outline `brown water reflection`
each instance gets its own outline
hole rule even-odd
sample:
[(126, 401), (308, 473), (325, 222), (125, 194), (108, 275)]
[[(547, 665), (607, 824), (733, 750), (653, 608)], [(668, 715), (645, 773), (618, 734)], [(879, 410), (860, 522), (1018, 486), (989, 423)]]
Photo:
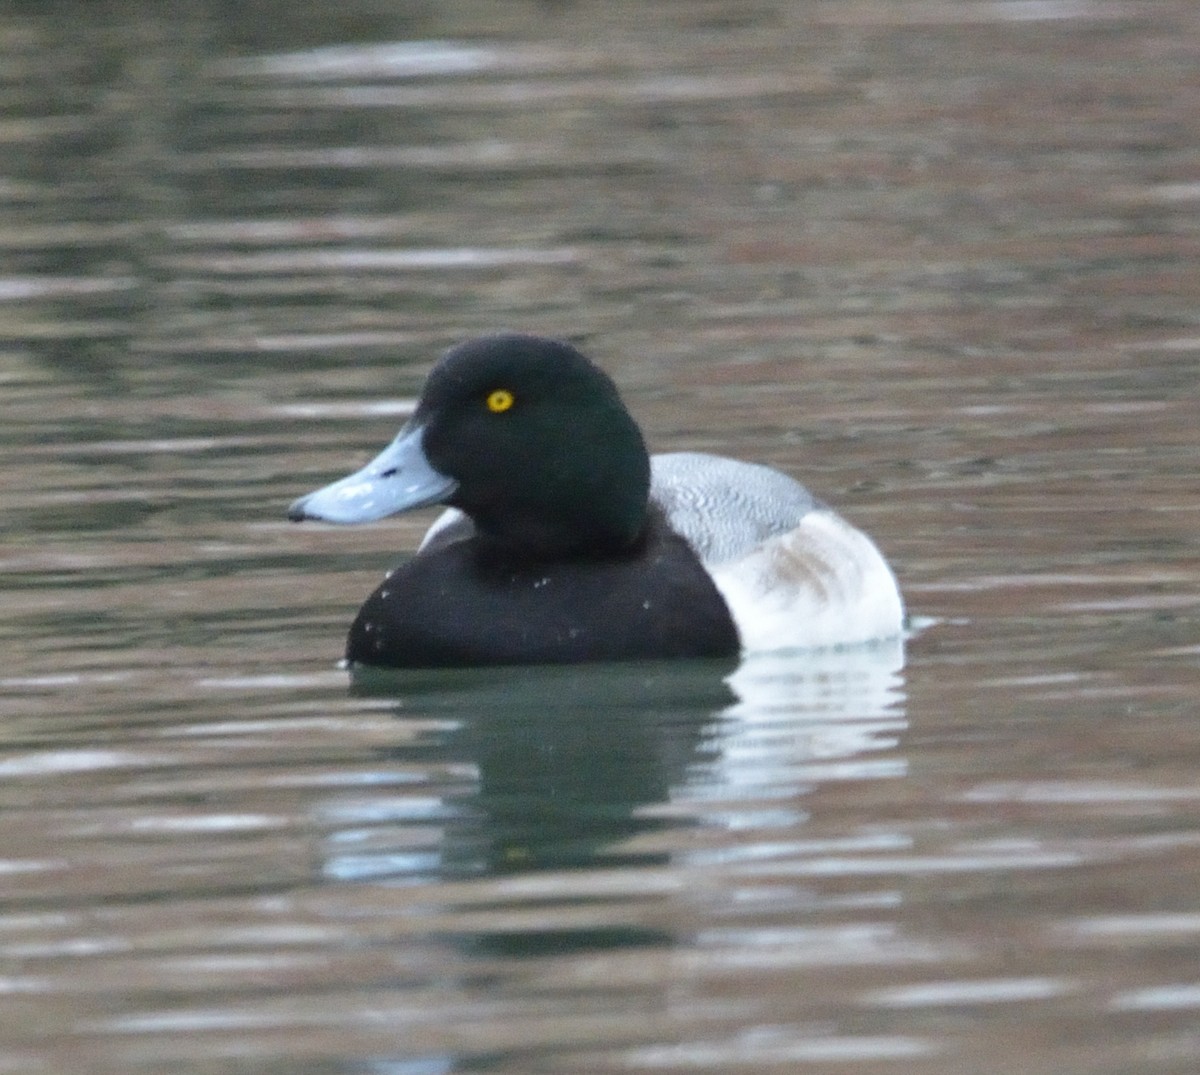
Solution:
[[(691, 1071), (1193, 1073), (1200, 1050), (1197, 434), (1197, 11), (1187, 2), (741, 3), (396, 6), (355, 0), (338, 6), (18, 5), (0, 16), (0, 477), (5, 491), (0, 536), (0, 1071), (361, 1073)], [(614, 373), (657, 449), (703, 448), (773, 463), (800, 476), (879, 539), (926, 629), (895, 651), (749, 664), (458, 674), (351, 683), (334, 665), (351, 613), (393, 558), (418, 542), (423, 519), (346, 531), (288, 526), (286, 503), (362, 459), (395, 429), (440, 347), (500, 325), (571, 335)]]

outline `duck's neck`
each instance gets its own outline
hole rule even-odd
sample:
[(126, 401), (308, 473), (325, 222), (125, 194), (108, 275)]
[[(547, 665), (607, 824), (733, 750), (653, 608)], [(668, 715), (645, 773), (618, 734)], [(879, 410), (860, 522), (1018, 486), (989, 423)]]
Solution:
[(482, 541), (514, 558), (541, 560), (628, 555), (638, 545), (646, 529), (648, 514), (649, 461), (640, 439), (619, 450), (612, 444), (584, 458), (584, 465), (539, 465), (535, 481), (512, 485), (496, 501), (480, 497), (473, 503), (458, 504), (471, 516)]

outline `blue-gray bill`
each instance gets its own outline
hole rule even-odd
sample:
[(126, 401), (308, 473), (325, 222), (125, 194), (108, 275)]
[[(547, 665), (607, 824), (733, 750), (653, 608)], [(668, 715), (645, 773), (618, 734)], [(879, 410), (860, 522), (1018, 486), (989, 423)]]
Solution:
[(423, 427), (410, 425), (402, 429), (393, 442), (363, 468), (333, 483), (296, 500), (288, 509), (288, 518), (293, 521), (315, 520), (343, 524), (363, 523), (378, 520), (394, 514), (443, 502), (452, 495), (458, 484), (455, 480), (439, 472), (429, 463), (423, 448)]

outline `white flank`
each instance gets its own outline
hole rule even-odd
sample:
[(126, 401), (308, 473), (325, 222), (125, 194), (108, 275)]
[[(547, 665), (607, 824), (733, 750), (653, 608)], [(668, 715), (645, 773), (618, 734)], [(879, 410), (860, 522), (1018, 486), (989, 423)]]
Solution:
[(903, 631), (903, 605), (893, 572), (871, 539), (829, 510), (820, 509), (808, 512), (793, 530), (771, 539), (743, 558), (709, 567), (713, 580), (727, 603), (746, 651), (834, 647), (895, 638)]

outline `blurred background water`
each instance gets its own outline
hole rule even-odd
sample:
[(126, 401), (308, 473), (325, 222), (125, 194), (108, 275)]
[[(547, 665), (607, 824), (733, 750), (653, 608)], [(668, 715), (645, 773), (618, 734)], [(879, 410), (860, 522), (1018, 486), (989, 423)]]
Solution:
[[(1187, 0), (687, 0), (580, 2), (8, 2), (0, 24), (0, 1072), (352, 1073), (549, 1072), (1188, 1073), (1200, 1057), (1200, 684), (1197, 374), (1200, 370), (1200, 8)], [(388, 566), (417, 544), (425, 517), (351, 530), (287, 525), (288, 501), (362, 462), (393, 433), (442, 347), (498, 327), (569, 336), (613, 373), (656, 450), (701, 449), (767, 462), (798, 476), (879, 540), (925, 630), (900, 648), (746, 662), (367, 676), (353, 681), (335, 666), (352, 612)]]

